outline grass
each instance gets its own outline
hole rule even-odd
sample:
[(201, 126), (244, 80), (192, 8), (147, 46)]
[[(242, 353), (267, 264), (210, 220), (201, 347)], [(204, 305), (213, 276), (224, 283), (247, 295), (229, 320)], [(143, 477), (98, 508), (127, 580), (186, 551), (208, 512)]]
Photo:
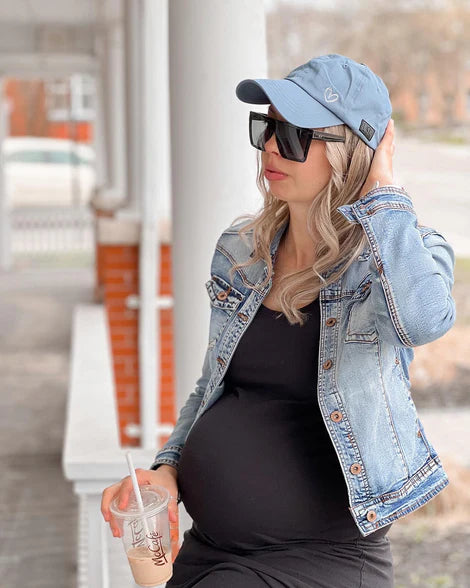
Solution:
[(434, 141), (441, 143), (449, 144), (454, 145), (467, 145), (468, 141), (464, 137), (460, 136), (456, 136), (444, 134), (436, 134), (433, 138)]
[(470, 282), (470, 257), (456, 257), (454, 272), (454, 277), (456, 282)]

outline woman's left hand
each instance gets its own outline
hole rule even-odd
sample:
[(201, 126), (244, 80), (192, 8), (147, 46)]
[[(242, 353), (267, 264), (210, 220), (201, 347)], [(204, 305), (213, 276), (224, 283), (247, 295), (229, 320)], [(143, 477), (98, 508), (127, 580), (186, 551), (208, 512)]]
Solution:
[(394, 134), (394, 120), (390, 119), (383, 137), (375, 151), (366, 181), (360, 194), (359, 198), (362, 198), (369, 191), (373, 189), (377, 181), (379, 181), (379, 186), (393, 184), (393, 172), (392, 159), (395, 151)]

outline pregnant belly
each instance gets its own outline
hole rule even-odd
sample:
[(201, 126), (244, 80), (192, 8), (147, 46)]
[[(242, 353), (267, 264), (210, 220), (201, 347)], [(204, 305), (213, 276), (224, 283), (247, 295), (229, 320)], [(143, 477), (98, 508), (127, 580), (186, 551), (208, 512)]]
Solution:
[(272, 399), (246, 399), (225, 391), (219, 400), (197, 420), (189, 433), (180, 458), (178, 473), (178, 483), (185, 508), (200, 530), (219, 545), (244, 549), (294, 541), (339, 537), (349, 539), (359, 537), (359, 532), (348, 510), (348, 500), (345, 482), (337, 457), (316, 404)]

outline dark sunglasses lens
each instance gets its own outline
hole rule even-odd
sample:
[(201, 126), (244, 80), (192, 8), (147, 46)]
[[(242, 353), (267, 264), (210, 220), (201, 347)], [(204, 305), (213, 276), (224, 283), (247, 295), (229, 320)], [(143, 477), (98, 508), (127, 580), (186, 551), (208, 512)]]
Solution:
[(304, 159), (308, 138), (307, 134), (300, 129), (296, 129), (290, 126), (282, 124), (282, 120), (278, 125), (277, 138), (278, 144), (281, 154), (284, 153), (283, 157), (297, 161), (303, 161)]
[[(304, 132), (288, 126), (283, 125), (281, 121), (277, 126), (276, 140), (281, 156), (287, 159), (301, 162), (305, 160), (305, 153), (308, 140), (308, 135)], [(252, 145), (260, 150), (265, 150), (265, 146), (273, 134), (274, 123), (270, 124), (264, 120), (252, 118), (250, 126), (250, 140)]]
[(266, 121), (257, 119), (251, 119), (250, 132), (250, 140), (252, 145), (258, 149), (265, 151), (265, 144), (268, 142), (272, 135), (273, 130), (270, 124), (269, 126)]

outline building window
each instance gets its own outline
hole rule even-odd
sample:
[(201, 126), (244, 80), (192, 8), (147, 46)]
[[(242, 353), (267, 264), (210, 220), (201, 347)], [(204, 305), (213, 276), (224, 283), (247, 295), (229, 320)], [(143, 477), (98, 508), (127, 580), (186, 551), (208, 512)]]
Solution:
[(56, 121), (68, 120), (70, 117), (70, 87), (67, 79), (60, 79), (58, 80), (47, 81), (45, 86), (46, 98), (46, 106), (48, 119)]
[(95, 87), (94, 78), (89, 75), (83, 75), (78, 74), (71, 76), (71, 95), (73, 118), (76, 120), (92, 120), (94, 117), (94, 103)]
[(78, 74), (74, 74), (69, 78), (54, 80), (46, 82), (46, 104), (48, 119), (54, 121), (66, 121), (70, 120), (87, 121), (94, 119), (94, 105), (95, 85), (93, 76)]

